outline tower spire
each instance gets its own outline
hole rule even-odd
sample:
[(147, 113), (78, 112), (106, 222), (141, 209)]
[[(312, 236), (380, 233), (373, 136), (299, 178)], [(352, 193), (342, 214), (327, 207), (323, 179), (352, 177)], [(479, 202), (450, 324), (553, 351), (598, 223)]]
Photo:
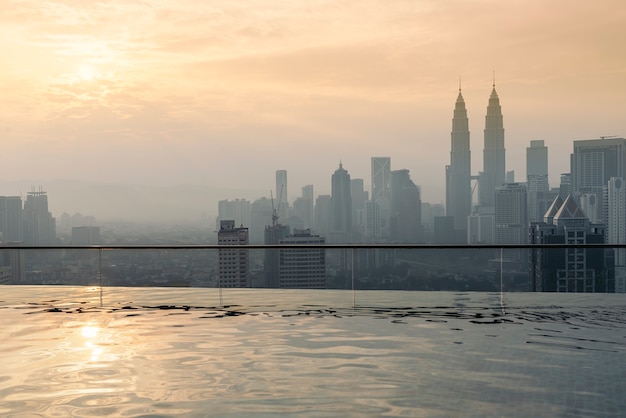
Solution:
[(459, 75), (459, 92), (461, 92), (461, 75)]
[(495, 88), (495, 68), (493, 71), (493, 85), (492, 83), (494, 90)]

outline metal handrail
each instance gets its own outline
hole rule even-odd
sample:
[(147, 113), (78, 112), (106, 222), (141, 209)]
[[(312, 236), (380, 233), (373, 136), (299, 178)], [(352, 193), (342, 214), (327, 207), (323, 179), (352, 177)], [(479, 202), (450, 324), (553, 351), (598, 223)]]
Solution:
[(233, 245), (203, 244), (154, 244), (122, 245), (109, 244), (95, 245), (56, 245), (44, 246), (22, 245), (0, 245), (0, 250), (78, 250), (82, 249), (89, 250), (167, 250), (202, 249), (210, 250), (229, 249), (247, 249), (251, 250), (262, 249), (420, 249), (424, 250), (433, 249), (526, 249), (591, 248), (605, 249), (626, 248), (626, 244), (608, 244), (602, 243), (570, 244), (563, 243), (555, 244), (394, 244), (368, 244), (362, 244), (253, 244), (243, 245), (239, 244)]

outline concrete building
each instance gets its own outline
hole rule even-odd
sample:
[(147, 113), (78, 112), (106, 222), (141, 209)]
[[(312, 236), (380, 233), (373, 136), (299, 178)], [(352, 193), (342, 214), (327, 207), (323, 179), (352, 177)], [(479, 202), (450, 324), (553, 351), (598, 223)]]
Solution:
[(466, 231), (467, 227), (467, 219), (471, 212), (472, 201), (471, 190), (471, 167), (470, 136), (467, 113), (464, 100), (460, 88), (459, 89), (452, 120), (450, 163), (446, 168), (446, 215), (454, 217), (454, 228), (461, 230)]
[[(325, 249), (296, 248), (292, 249), (280, 249), (279, 287), (284, 288), (310, 288), (321, 289), (326, 288), (326, 258)], [(280, 240), (280, 244), (287, 244), (296, 247), (300, 245), (321, 245), (325, 244), (325, 238), (316, 235), (312, 235), (310, 229), (304, 230), (294, 230), (293, 234), (285, 237)]]
[(493, 207), (495, 203), (495, 189), (505, 183), (505, 149), (503, 119), (499, 98), (496, 91), (494, 82), (492, 91), (490, 97), (485, 120), (484, 139), (483, 162), (483, 170), (480, 174), (479, 185), (479, 205)]
[(39, 191), (34, 191), (28, 192), (22, 213), (23, 227), (23, 240), (26, 245), (30, 245), (47, 246), (56, 243), (56, 226), (55, 219), (48, 210), (48, 201), (46, 192), (40, 189)]
[[(269, 288), (279, 288), (279, 280), (280, 250), (276, 249), (264, 249), (264, 277), (263, 286)], [(266, 226), (264, 243), (267, 245), (275, 245), (280, 243), (289, 233), (290, 228), (286, 225), (278, 224), (270, 226)]]
[(495, 244), (495, 215), (494, 208), (477, 206), (468, 219), (468, 233), (467, 242), (470, 244)]
[(546, 210), (539, 201), (542, 193), (549, 192), (548, 169), (548, 149), (544, 144), (544, 140), (532, 140), (529, 147), (526, 148), (526, 167), (528, 195), (528, 217), (530, 222), (537, 222), (541, 221)]
[[(604, 248), (549, 248), (545, 249), (530, 249), (529, 254), (530, 291), (559, 292), (613, 292), (615, 288), (612, 261), (612, 251), (609, 257)], [(529, 230), (529, 238), (530, 244), (588, 244), (603, 243), (605, 231), (602, 225), (591, 225), (575, 199), (570, 195), (564, 199), (559, 195), (544, 217), (544, 222), (531, 223)]]
[(495, 244), (526, 244), (528, 237), (527, 195), (527, 189), (523, 184), (517, 183), (512, 183), (497, 187), (495, 193)]
[(21, 196), (0, 196), (0, 242), (5, 242), (9, 241), (16, 242), (23, 241), (23, 212)]
[(329, 236), (332, 243), (348, 243), (352, 242), (352, 209), (351, 186), (350, 176), (340, 163), (339, 167), (334, 173), (331, 178), (331, 228)]
[(391, 202), (390, 235), (391, 239), (396, 242), (407, 243), (419, 243), (423, 242), (423, 231), (421, 221), (421, 203), (420, 190), (411, 179), (409, 174), (409, 170), (404, 169), (391, 171)]
[(102, 243), (100, 235), (100, 227), (96, 226), (81, 226), (77, 227), (72, 227), (72, 237), (71, 241), (73, 245), (97, 245)]
[[(249, 287), (249, 251), (246, 249), (218, 249), (218, 266), (219, 270), (218, 283), (218, 287), (227, 288), (232, 288)], [(235, 227), (234, 220), (225, 220), (220, 222), (220, 229), (218, 233), (218, 245), (222, 246), (239, 245), (248, 245), (248, 228), (244, 227)]]
[[(626, 244), (626, 185), (621, 177), (614, 177), (609, 180), (607, 191), (608, 191), (608, 208), (607, 237), (607, 243), (612, 244)], [(626, 293), (626, 249), (620, 248), (614, 249), (615, 255), (615, 293)]]
[(607, 208), (608, 204), (606, 190), (609, 181), (612, 177), (619, 178), (626, 178), (626, 138), (610, 138), (604, 137), (599, 139), (585, 140), (574, 140), (574, 150), (571, 156), (571, 183), (574, 196), (579, 196), (584, 194), (595, 195), (599, 202), (599, 221), (605, 224), (607, 223)]
[(364, 179), (351, 179), (350, 183), (351, 193), (352, 221), (352, 226), (354, 237), (354, 241), (361, 241), (362, 237), (365, 235), (367, 219), (366, 214), (366, 203), (369, 198), (369, 194), (364, 188)]
[(220, 221), (224, 220), (234, 220), (235, 225), (251, 225), (251, 203), (249, 200), (241, 198), (230, 200), (226, 199), (218, 202), (218, 214), (217, 225), (219, 230)]
[(377, 204), (380, 218), (380, 229), (381, 237), (389, 237), (389, 227), (391, 192), (390, 186), (391, 180), (391, 164), (390, 157), (371, 157), (371, 200)]

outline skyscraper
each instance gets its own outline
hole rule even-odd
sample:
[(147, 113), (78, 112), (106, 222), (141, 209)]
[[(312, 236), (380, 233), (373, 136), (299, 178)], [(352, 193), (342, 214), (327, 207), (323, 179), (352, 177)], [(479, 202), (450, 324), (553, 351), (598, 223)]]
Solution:
[(23, 240), (22, 202), (21, 197), (19, 196), (0, 196), (0, 242), (19, 242)]
[(571, 185), (574, 196), (579, 196), (585, 194), (595, 196), (599, 203), (598, 221), (607, 224), (607, 197), (605, 191), (609, 181), (612, 177), (626, 178), (626, 138), (601, 138), (592, 140), (574, 140), (574, 151), (571, 157)]
[(391, 174), (391, 166), (390, 157), (371, 157), (371, 200), (376, 203), (378, 210), (378, 218), (377, 222), (379, 225), (379, 237), (389, 237), (390, 204), (391, 194), (390, 188)]
[(331, 183), (332, 187), (331, 192), (331, 238), (334, 243), (346, 243), (351, 242), (352, 222), (352, 217), (351, 180), (349, 174), (340, 163), (339, 167), (334, 173), (331, 178)]
[(390, 182), (391, 178), (390, 157), (371, 157), (371, 199), (376, 202), (381, 198), (390, 199)]
[(503, 117), (499, 100), (495, 87), (495, 80), (490, 97), (485, 120), (483, 162), (483, 171), (480, 175), (479, 180), (479, 202), (481, 206), (494, 206), (495, 196), (495, 189), (505, 183), (505, 155), (504, 138)]
[[(565, 248), (551, 248), (533, 249), (529, 250), (530, 284), (530, 291), (567, 292), (613, 292), (615, 285), (609, 270), (613, 267), (603, 248), (584, 248), (572, 246)], [(604, 242), (605, 230), (597, 225), (591, 224), (573, 197), (569, 195), (564, 198), (558, 195), (544, 217), (544, 222), (531, 223), (530, 231), (530, 244), (599, 244)]]
[(454, 217), (454, 229), (467, 230), (468, 217), (471, 212), (472, 197), (471, 196), (471, 173), (470, 134), (468, 127), (468, 118), (464, 100), (461, 91), (460, 87), (454, 110), (452, 122), (451, 141), (450, 165), (446, 167), (446, 209), (447, 215)]
[(423, 241), (421, 218), (421, 199), (419, 189), (410, 178), (408, 169), (396, 170), (391, 172), (391, 237), (395, 242), (414, 243), (419, 243)]
[(56, 239), (56, 224), (55, 219), (48, 210), (48, 201), (46, 192), (40, 189), (39, 191), (34, 191), (28, 192), (27, 198), (24, 204), (23, 214), (24, 236), (24, 243), (27, 245), (52, 245)]
[(496, 244), (526, 244), (528, 237), (527, 196), (527, 191), (525, 185), (518, 183), (512, 183), (496, 188), (495, 195), (495, 236)]
[(530, 222), (537, 222), (541, 221), (546, 210), (547, 206), (539, 203), (543, 202), (540, 198), (542, 194), (549, 192), (548, 171), (548, 150), (543, 140), (530, 140), (530, 147), (526, 147), (526, 167), (528, 190), (528, 216)]
[[(622, 178), (613, 177), (609, 180), (608, 187), (608, 209), (607, 242), (610, 244), (626, 244), (626, 186)], [(615, 293), (626, 293), (626, 248), (615, 249)]]

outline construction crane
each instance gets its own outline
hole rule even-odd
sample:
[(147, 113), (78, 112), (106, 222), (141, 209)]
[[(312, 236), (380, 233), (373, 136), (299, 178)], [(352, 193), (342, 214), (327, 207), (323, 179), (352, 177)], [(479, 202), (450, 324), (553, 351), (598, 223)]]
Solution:
[(273, 197), (271, 189), (270, 191), (272, 208), (272, 226), (274, 227), (277, 223), (279, 216), (278, 214), (280, 210), (280, 207), (282, 199), (282, 194), (284, 186), (285, 185), (281, 185), (281, 188), (278, 203), (277, 208), (274, 207), (274, 202)]

